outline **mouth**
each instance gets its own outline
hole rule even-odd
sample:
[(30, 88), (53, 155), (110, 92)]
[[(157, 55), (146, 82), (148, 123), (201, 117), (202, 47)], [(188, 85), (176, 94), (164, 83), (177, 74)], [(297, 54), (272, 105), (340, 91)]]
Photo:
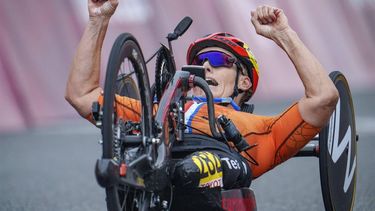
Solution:
[(218, 82), (215, 80), (211, 78), (207, 78), (206, 81), (208, 84), (209, 85), (214, 86), (218, 86)]

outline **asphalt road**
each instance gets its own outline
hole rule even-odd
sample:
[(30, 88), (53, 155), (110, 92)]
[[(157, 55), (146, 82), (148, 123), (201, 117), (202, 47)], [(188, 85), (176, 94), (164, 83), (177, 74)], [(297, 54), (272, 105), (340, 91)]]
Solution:
[[(71, 121), (47, 127), (38, 128), (15, 134), (0, 134), (0, 210), (48, 211), (53, 210), (59, 211), (74, 210), (78, 211), (93, 210), (105, 210), (105, 197), (104, 190), (97, 185), (94, 174), (94, 165), (101, 152), (98, 142), (100, 135), (99, 130), (83, 120), (78, 120)], [(256, 195), (258, 210), (324, 210), (320, 186), (318, 158), (293, 158), (292, 159), (255, 180), (252, 185)], [(358, 161), (357, 188), (355, 206), (355, 210), (375, 210), (375, 186), (373, 178), (375, 178), (375, 161), (374, 157), (375, 143), (375, 93), (354, 94), (354, 100), (356, 108), (357, 131), (361, 137), (358, 143)], [(256, 114), (275, 114), (281, 111), (289, 102), (273, 103), (256, 104)]]

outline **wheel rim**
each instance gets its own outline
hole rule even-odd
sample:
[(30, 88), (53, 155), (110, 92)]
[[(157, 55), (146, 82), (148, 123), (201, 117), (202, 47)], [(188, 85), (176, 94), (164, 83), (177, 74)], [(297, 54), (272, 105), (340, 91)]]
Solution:
[[(108, 64), (104, 92), (103, 119), (102, 133), (103, 135), (103, 158), (115, 160), (118, 164), (131, 162), (140, 154), (148, 150), (142, 143), (138, 146), (132, 146), (133, 150), (125, 149), (121, 141), (125, 135), (137, 135), (151, 137), (151, 121), (149, 117), (151, 114), (151, 96), (147, 72), (142, 53), (134, 37), (129, 34), (122, 34), (116, 40), (112, 49)], [(106, 189), (108, 210), (140, 210), (144, 206), (150, 206), (144, 204), (139, 195), (144, 195), (145, 191), (136, 189), (124, 184), (118, 184)], [(131, 175), (130, 179), (136, 180), (129, 168), (127, 173), (124, 178), (126, 179)], [(135, 201), (142, 201), (141, 204), (132, 203)], [(141, 182), (138, 187), (142, 187)]]

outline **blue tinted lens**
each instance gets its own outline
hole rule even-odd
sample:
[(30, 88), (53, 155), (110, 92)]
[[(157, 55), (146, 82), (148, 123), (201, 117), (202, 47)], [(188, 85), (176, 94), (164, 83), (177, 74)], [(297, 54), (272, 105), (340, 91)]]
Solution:
[(205, 52), (201, 54), (197, 55), (193, 62), (193, 64), (198, 65), (203, 65), (204, 62), (208, 60), (211, 66), (216, 67), (232, 67), (235, 60), (234, 58), (222, 52), (216, 51), (208, 51), (210, 52)]

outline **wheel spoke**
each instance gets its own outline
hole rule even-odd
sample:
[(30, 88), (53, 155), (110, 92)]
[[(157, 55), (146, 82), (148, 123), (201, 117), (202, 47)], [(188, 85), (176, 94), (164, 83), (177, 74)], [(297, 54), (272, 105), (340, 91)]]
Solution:
[(129, 77), (131, 77), (131, 75), (132, 75), (136, 72), (133, 71), (127, 74), (123, 73), (125, 74), (118, 75), (120, 76), (116, 79), (116, 81), (120, 81), (125, 79)]

